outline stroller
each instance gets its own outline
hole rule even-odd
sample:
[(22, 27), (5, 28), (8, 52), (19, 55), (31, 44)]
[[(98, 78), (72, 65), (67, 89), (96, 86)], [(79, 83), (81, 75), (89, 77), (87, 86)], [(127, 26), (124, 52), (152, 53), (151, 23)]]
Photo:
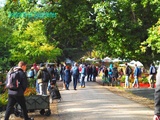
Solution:
[(51, 83), (50, 81), (50, 87), (49, 85), (48, 92), (49, 90), (51, 100), (53, 101), (54, 99), (58, 99), (59, 101), (58, 102), (62, 101), (61, 100), (61, 95), (59, 91), (58, 87), (56, 83), (56, 79), (52, 79)]

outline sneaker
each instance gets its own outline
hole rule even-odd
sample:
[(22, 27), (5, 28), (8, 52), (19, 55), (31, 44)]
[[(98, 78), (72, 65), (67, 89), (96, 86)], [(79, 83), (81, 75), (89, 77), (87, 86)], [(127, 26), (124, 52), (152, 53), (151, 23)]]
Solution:
[(34, 120), (34, 118), (30, 117), (32, 118), (28, 118), (28, 120)]
[(160, 120), (160, 115), (154, 115), (153, 120)]

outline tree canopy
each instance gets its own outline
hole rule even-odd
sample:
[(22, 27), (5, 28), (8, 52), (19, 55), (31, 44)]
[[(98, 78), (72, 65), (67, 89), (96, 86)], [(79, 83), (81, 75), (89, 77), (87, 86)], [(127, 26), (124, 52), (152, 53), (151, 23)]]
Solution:
[(69, 58), (73, 60), (77, 60), (92, 51), (97, 58), (103, 58), (107, 56), (112, 57), (118, 57), (122, 59), (138, 60), (147, 65), (154, 61), (159, 60), (160, 46), (159, 44), (160, 24), (159, 20), (160, 12), (159, 6), (160, 2), (156, 0), (141, 0), (143, 1), (135, 0), (82, 0), (78, 1), (72, 0), (43, 0), (39, 1), (35, 0), (7, 0), (5, 6), (0, 8), (0, 32), (1, 42), (0, 46), (1, 52), (1, 63), (14, 63), (24, 58), (28, 63), (51, 61), (64, 61), (65, 58)]

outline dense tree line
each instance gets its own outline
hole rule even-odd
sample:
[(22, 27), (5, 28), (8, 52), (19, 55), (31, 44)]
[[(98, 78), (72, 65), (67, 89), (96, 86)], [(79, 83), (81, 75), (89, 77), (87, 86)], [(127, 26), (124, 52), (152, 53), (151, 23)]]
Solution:
[(128, 60), (139, 60), (146, 65), (148, 65), (154, 61), (159, 60), (160, 45), (160, 10), (159, 8), (160, 2), (156, 0), (117, 0), (81, 0), (77, 1), (73, 0), (41, 0), (41, 2), (36, 0), (5, 0), (7, 1), (4, 7), (0, 8), (0, 55), (1, 53), (0, 62), (0, 66), (5, 68), (4, 64), (8, 65), (13, 64), (22, 59), (26, 60), (28, 63), (52, 61), (63, 61), (66, 57), (74, 60), (78, 60), (88, 52), (96, 52), (93, 57), (102, 58), (107, 56), (112, 57), (117, 57)]

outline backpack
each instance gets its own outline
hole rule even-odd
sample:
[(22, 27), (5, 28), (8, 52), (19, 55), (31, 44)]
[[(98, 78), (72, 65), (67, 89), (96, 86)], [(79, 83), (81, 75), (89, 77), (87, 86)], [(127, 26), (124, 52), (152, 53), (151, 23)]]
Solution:
[(155, 74), (156, 73), (156, 69), (153, 65), (152, 70), (152, 74)]
[(141, 68), (138, 68), (138, 76), (141, 75)]
[(20, 80), (19, 71), (12, 71), (14, 70), (10, 71), (7, 75), (7, 83), (6, 88), (10, 89), (11, 90), (17, 91), (19, 87), (20, 83)]
[(129, 67), (128, 66), (129, 75), (132, 74), (132, 69)]
[(86, 73), (86, 68), (84, 67), (83, 66), (81, 74), (83, 74), (85, 77)]
[(29, 71), (27, 76), (30, 78), (34, 78), (34, 71), (31, 70)]
[(73, 75), (79, 75), (79, 71), (78, 67), (74, 67), (73, 70)]
[(113, 68), (113, 75), (114, 77), (118, 77), (118, 70), (115, 68)]
[(42, 82), (48, 82), (50, 79), (50, 75), (48, 71), (42, 70)]

